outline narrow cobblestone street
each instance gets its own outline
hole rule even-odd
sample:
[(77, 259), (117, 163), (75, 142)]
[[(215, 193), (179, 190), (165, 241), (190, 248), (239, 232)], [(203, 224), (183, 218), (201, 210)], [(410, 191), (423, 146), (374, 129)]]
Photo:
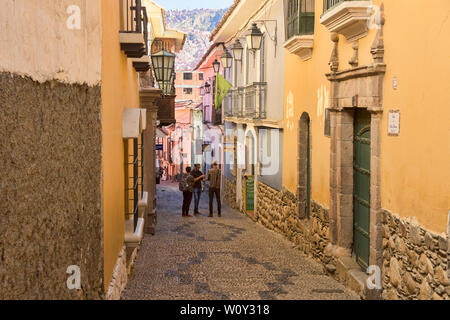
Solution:
[(138, 253), (133, 272), (126, 288), (122, 295), (122, 299), (196, 299), (200, 300), (215, 299), (293, 299), (358, 299), (357, 295), (323, 273), (320, 265), (293, 248), (292, 244), (279, 235), (266, 229), (240, 213), (224, 206), (221, 219), (215, 214), (213, 218), (208, 218), (208, 196), (203, 192), (200, 207), (201, 216), (189, 218), (181, 218), (181, 194), (174, 183), (166, 183), (158, 186), (158, 222), (155, 236), (146, 235)]

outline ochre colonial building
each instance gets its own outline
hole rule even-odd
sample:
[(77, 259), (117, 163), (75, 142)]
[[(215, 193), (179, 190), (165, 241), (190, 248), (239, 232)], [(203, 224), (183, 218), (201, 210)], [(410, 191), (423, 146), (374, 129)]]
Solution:
[[(161, 95), (161, 91), (153, 87), (153, 79), (146, 72), (150, 69), (149, 40), (161, 35), (154, 31), (149, 34), (148, 27), (152, 25), (164, 25), (161, 7), (156, 21), (151, 15), (153, 2), (132, 1), (92, 0), (54, 1), (20, 0), (16, 1), (3, 1), (0, 16), (0, 103), (2, 107), (0, 149), (0, 158), (3, 168), (0, 180), (2, 196), (0, 215), (0, 249), (2, 264), (0, 271), (0, 299), (117, 299), (125, 285), (138, 247), (143, 236), (145, 224), (152, 226), (150, 219), (154, 205), (148, 194), (154, 189), (154, 148), (157, 108), (154, 103)], [(143, 158), (143, 152), (151, 153), (153, 149), (153, 165)], [(143, 135), (150, 138), (143, 142)]]
[[(429, 3), (404, 1), (283, 0), (283, 24), (278, 22), (284, 36), (276, 39), (284, 45), (284, 81), (278, 83), (284, 100), (278, 102), (279, 108), (283, 108), (283, 124), (282, 187), (274, 187), (257, 179), (255, 216), (260, 223), (285, 235), (303, 251), (321, 261), (329, 274), (336, 277), (366, 298), (407, 299), (449, 299), (448, 232), (450, 201), (450, 148), (448, 99), (450, 86), (446, 78), (450, 70), (448, 55), (450, 44), (445, 39), (450, 30), (450, 24), (446, 17), (450, 4), (446, 1), (436, 1), (430, 10)], [(276, 1), (263, 1), (253, 9), (244, 0), (235, 2), (211, 37), (222, 40), (231, 50), (233, 37), (239, 38), (242, 29), (237, 28), (233, 34), (230, 26), (240, 14), (251, 20), (266, 6), (276, 6)], [(270, 46), (274, 44), (266, 36), (273, 37), (269, 23), (277, 17), (262, 15), (257, 22)], [(234, 205), (241, 192), (225, 177), (228, 187), (225, 191), (227, 201)], [(367, 283), (367, 269), (375, 275), (374, 291)], [(240, 161), (235, 157), (226, 157), (231, 165)], [(259, 153), (255, 168), (260, 167), (262, 159)], [(275, 61), (267, 57), (265, 69)], [(257, 146), (260, 152), (264, 152), (265, 142)], [(230, 134), (230, 143), (240, 135)], [(269, 79), (276, 75), (276, 71), (267, 73)], [(235, 154), (240, 154), (236, 147), (230, 149)]]
[[(283, 163), (283, 182), (287, 199), (294, 199), (289, 223), (281, 225), (303, 250), (311, 252), (326, 264), (330, 272), (334, 272), (348, 283), (359, 283), (355, 288), (364, 296), (370, 294), (363, 281), (368, 266), (377, 266), (382, 270), (383, 298), (448, 298), (448, 214), (450, 207), (450, 148), (448, 127), (450, 115), (447, 109), (449, 82), (445, 80), (450, 68), (448, 56), (449, 43), (443, 39), (450, 29), (444, 14), (450, 7), (447, 1), (437, 1), (431, 10), (425, 3), (397, 1), (303, 1), (286, 1), (286, 51), (285, 78), (285, 149)], [(415, 27), (417, 21), (414, 17), (421, 17), (421, 28)], [(293, 152), (292, 146), (297, 146), (297, 152)]]

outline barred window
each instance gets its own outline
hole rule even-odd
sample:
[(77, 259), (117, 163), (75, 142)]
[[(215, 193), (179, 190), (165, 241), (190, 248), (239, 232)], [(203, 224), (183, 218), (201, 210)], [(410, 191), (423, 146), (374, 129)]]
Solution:
[(126, 211), (128, 216), (134, 216), (134, 228), (136, 228), (139, 216), (138, 211), (139, 199), (141, 199), (143, 195), (143, 134), (138, 138), (125, 139), (126, 168), (125, 172), (126, 186)]

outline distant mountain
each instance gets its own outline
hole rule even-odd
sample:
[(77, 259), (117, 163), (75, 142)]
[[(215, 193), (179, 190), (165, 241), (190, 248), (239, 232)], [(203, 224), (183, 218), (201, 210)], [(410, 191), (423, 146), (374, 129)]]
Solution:
[(210, 46), (209, 37), (211, 33), (223, 17), (227, 9), (198, 9), (194, 10), (172, 10), (166, 11), (167, 28), (172, 28), (187, 33), (187, 39), (183, 51), (177, 54), (176, 65), (176, 70), (191, 70), (195, 67), (209, 47)]

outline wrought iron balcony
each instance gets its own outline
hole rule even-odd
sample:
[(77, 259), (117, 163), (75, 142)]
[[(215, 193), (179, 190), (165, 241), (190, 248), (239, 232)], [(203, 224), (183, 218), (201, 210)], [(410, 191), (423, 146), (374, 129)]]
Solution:
[(341, 3), (348, 1), (359, 1), (357, 0), (322, 0), (324, 1), (324, 5), (323, 6), (324, 12), (329, 10), (335, 7)]
[(232, 116), (237, 117), (242, 117), (243, 115), (243, 87), (239, 87), (235, 89), (234, 88), (231, 92), (232, 98)]
[(232, 101), (232, 91), (231, 89), (225, 97), (223, 103), (223, 107), (225, 114), (225, 115), (230, 117), (233, 116)]
[(245, 113), (245, 118), (263, 119), (267, 118), (266, 117), (266, 103), (267, 83), (263, 82), (258, 83), (254, 83), (244, 88), (245, 103), (244, 107)]
[(230, 90), (228, 97), (228, 102), (224, 106), (226, 107), (225, 112), (227, 117), (247, 118), (256, 119), (266, 119), (266, 103), (267, 83), (263, 82), (261, 83), (254, 83), (245, 87), (240, 87)]
[(122, 27), (119, 34), (120, 38), (121, 48), (129, 58), (140, 58), (149, 53), (148, 42), (148, 18), (146, 8), (142, 4), (141, 0), (119, 0), (122, 6), (123, 3)]
[(156, 103), (158, 107), (157, 118), (162, 126), (166, 126), (171, 124), (176, 123), (175, 116), (175, 95), (166, 95), (158, 99)]
[(222, 124), (222, 107), (220, 107), (220, 108), (216, 110), (217, 109), (213, 108), (212, 113), (212, 124), (214, 125), (218, 125)]

